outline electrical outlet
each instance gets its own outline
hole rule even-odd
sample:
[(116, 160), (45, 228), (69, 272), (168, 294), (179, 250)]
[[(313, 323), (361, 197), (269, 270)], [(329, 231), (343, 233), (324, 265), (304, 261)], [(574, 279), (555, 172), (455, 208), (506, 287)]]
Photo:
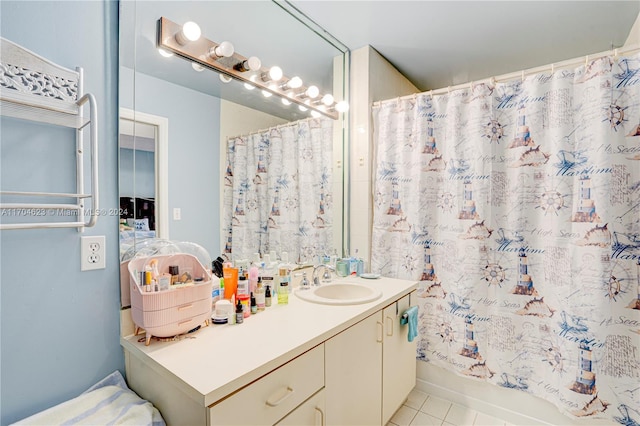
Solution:
[(105, 236), (81, 236), (81, 271), (85, 271), (105, 268)]

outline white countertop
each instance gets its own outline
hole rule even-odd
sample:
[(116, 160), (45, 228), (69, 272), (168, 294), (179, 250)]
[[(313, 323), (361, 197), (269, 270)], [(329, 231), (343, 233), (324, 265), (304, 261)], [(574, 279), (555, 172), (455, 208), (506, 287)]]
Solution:
[(338, 281), (351, 281), (376, 288), (382, 291), (382, 295), (378, 300), (364, 304), (341, 306), (319, 304), (303, 301), (292, 293), (287, 305), (274, 305), (245, 319), (242, 324), (211, 325), (200, 329), (182, 340), (170, 342), (151, 341), (150, 346), (138, 341), (141, 336), (121, 337), (121, 344), (130, 354), (143, 360), (159, 374), (172, 379), (185, 393), (204, 406), (208, 406), (236, 390), (250, 383), (292, 359), (383, 308), (416, 288), (417, 282), (389, 278), (369, 279), (350, 277)]

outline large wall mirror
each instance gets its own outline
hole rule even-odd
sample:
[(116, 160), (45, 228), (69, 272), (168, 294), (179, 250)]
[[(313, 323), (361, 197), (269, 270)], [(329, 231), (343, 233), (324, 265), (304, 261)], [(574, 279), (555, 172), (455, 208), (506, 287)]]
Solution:
[[(224, 251), (227, 234), (222, 214), (227, 157), (227, 139), (308, 119), (310, 114), (294, 105), (284, 105), (277, 96), (265, 97), (260, 90), (248, 90), (241, 81), (223, 82), (218, 73), (209, 69), (201, 70), (183, 57), (161, 55), (157, 47), (158, 20), (164, 17), (176, 23), (197, 22), (204, 37), (215, 42), (230, 41), (239, 55), (260, 57), (263, 67), (279, 66), (287, 76), (300, 76), (307, 85), (314, 84), (323, 93), (332, 93), (336, 99), (347, 99), (348, 50), (305, 19), (290, 3), (279, 1), (120, 1), (120, 137), (119, 184), (122, 215), (120, 219), (121, 253), (150, 237), (193, 242), (204, 247), (213, 260)], [(339, 119), (332, 121), (333, 158), (325, 165), (333, 170), (331, 182), (325, 182), (330, 188), (332, 207), (332, 252), (341, 254), (345, 251), (343, 199), (345, 176), (345, 160), (346, 114), (340, 114)]]

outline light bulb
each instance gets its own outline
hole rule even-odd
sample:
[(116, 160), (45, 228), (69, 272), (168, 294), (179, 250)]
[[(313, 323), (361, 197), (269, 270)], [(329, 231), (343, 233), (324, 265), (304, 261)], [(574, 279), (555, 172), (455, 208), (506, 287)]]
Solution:
[(333, 104), (334, 100), (333, 96), (330, 94), (325, 94), (322, 99), (322, 103), (327, 106), (331, 106)]
[(312, 99), (317, 98), (315, 97), (319, 96), (319, 90), (317, 86), (313, 85), (311, 86), (309, 86), (305, 92), (306, 96)]
[(304, 112), (308, 110), (307, 108), (301, 105), (298, 105), (299, 110), (303, 112)]
[(253, 56), (235, 65), (234, 69), (241, 72), (254, 71), (258, 71), (261, 67), (261, 62), (259, 58)]
[(315, 111), (311, 111), (311, 116), (314, 118), (318, 118), (322, 115), (319, 112)]
[(234, 53), (235, 49), (232, 43), (228, 41), (223, 41), (214, 49), (216, 57), (231, 57)]
[(267, 98), (272, 96), (272, 93), (265, 90), (263, 90), (261, 91), (263, 96)]
[(195, 22), (189, 21), (182, 26), (181, 31), (176, 34), (175, 38), (177, 42), (181, 45), (185, 45), (190, 41), (195, 41), (199, 39), (201, 35), (201, 30), (199, 26)]
[(291, 105), (291, 102), (287, 99), (283, 97), (282, 99), (281, 97), (281, 102), (285, 105)]
[(339, 112), (343, 113), (349, 110), (349, 104), (345, 101), (341, 101), (336, 104), (335, 109)]
[(286, 86), (292, 89), (296, 89), (302, 86), (303, 83), (300, 77), (296, 76), (293, 76), (286, 84)]
[(281, 68), (277, 66), (274, 66), (270, 68), (268, 72), (263, 73), (262, 77), (263, 81), (279, 81), (283, 76), (283, 72)]
[(194, 62), (193, 61), (191, 65), (194, 70), (198, 72), (202, 72), (205, 68), (199, 64)]
[(158, 52), (159, 52), (161, 56), (168, 58), (173, 56), (173, 53), (161, 48), (158, 48)]
[(231, 82), (232, 78), (231, 77), (224, 74), (219, 74), (219, 78), (223, 83), (227, 83)]

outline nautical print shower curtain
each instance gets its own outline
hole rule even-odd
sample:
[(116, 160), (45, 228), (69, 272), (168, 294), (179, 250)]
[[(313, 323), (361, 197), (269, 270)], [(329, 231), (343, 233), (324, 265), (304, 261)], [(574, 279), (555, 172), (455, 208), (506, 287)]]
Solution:
[(251, 259), (254, 252), (265, 253), (273, 250), (278, 253), (287, 252), (290, 261), (312, 261), (319, 255), (330, 252), (332, 245), (332, 178), (333, 120), (321, 118), (299, 121), (244, 136), (228, 138), (227, 155), (228, 163), (225, 176), (223, 219), (223, 231), (227, 236), (224, 252), (229, 259)]
[(371, 270), (387, 276), (419, 280), (418, 296), (420, 305), (418, 358), (463, 375), (521, 391), (552, 401), (568, 416), (600, 417), (624, 424), (640, 424), (640, 55), (629, 57), (603, 57), (576, 69), (531, 75), (521, 80), (494, 84), (479, 84), (436, 97), (425, 93), (412, 98), (387, 101), (373, 108), (376, 157)]

